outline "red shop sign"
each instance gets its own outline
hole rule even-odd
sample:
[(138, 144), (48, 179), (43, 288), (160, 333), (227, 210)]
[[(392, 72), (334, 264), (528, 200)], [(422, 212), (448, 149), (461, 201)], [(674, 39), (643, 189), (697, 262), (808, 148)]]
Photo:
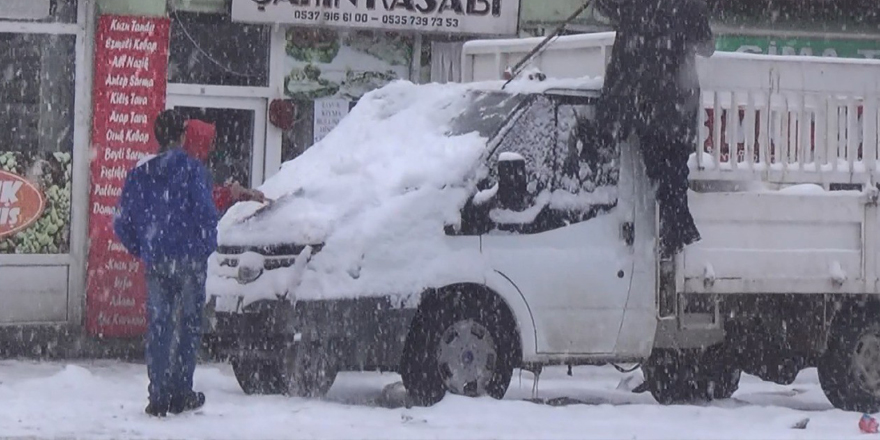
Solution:
[(16, 174), (0, 170), (0, 238), (14, 234), (28, 227), (40, 217), (45, 207), (45, 198), (39, 189), (26, 179)]
[(164, 109), (167, 79), (170, 21), (166, 18), (105, 15), (100, 17), (97, 26), (94, 76), (91, 177), (89, 212), (89, 233), (90, 245), (88, 259), (86, 328), (91, 335), (115, 337), (140, 336), (146, 332), (146, 288), (143, 264), (128, 253), (115, 236), (112, 225), (118, 199), (128, 172), (142, 158), (157, 151), (158, 145), (153, 137), (153, 120)]

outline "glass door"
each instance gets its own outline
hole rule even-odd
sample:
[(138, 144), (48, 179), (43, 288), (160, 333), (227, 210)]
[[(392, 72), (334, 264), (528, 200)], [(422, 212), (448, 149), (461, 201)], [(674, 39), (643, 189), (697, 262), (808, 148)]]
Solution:
[(237, 182), (244, 186), (255, 187), (263, 182), (266, 144), (266, 100), (262, 98), (245, 98), (213, 97), (181, 95), (168, 95), (166, 108), (174, 108), (181, 111), (187, 119), (196, 119), (215, 124), (217, 133), (214, 152), (210, 155), (207, 165), (213, 176), (215, 184), (223, 184)]

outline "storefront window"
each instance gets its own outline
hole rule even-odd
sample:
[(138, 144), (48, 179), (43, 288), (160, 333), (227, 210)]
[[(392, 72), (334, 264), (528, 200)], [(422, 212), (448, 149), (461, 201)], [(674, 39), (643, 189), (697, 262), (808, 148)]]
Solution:
[[(420, 78), (410, 78), (414, 47), (412, 35), (391, 32), (371, 31), (358, 31), (340, 32), (328, 29), (297, 27), (290, 27), (286, 34), (286, 47), (284, 89), (286, 95), (296, 104), (296, 120), (294, 128), (284, 133), (282, 143), (282, 160), (287, 161), (296, 157), (312, 145), (338, 122), (340, 116), (344, 116), (360, 97), (395, 80), (406, 79), (418, 82)], [(421, 56), (425, 76), (429, 75), (430, 61)]]
[(179, 106), (175, 108), (179, 111), (188, 119), (197, 119), (214, 124), (217, 130), (213, 151), (208, 160), (208, 166), (215, 184), (222, 185), (237, 182), (248, 186), (251, 181), (252, 153), (254, 147), (252, 143), (255, 129), (255, 116), (253, 110), (239, 109), (190, 107)]
[(0, 20), (8, 20), (34, 22), (48, 22), (75, 23), (77, 18), (77, 0), (2, 0), (0, 8)]
[(268, 87), (269, 55), (269, 26), (234, 23), (222, 14), (192, 13), (172, 11), (169, 82), (209, 85)]
[[(18, 34), (0, 33), (0, 143), (0, 220), (0, 253), (68, 253), (69, 247), (71, 162), (73, 144), (75, 73), (75, 35)], [(42, 194), (42, 206), (38, 194)]]

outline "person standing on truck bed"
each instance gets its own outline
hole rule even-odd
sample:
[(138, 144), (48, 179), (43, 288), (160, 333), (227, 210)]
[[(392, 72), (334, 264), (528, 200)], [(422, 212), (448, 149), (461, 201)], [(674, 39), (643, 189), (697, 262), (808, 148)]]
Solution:
[(599, 119), (603, 126), (614, 127), (615, 140), (619, 141), (634, 133), (638, 136), (648, 177), (657, 185), (656, 195), (660, 206), (660, 247), (662, 256), (670, 257), (688, 245), (700, 240), (700, 235), (689, 209), (687, 199), (689, 169), (687, 163), (689, 155), (696, 145), (698, 113), (700, 109), (700, 90), (694, 54), (708, 57), (714, 53), (714, 37), (709, 24), (707, 7), (703, 0), (597, 0), (596, 8), (611, 20), (616, 35), (603, 87), (603, 103), (599, 108)]
[(181, 149), (185, 131), (185, 119), (174, 110), (165, 110), (157, 116), (154, 127), (155, 136), (160, 148), (159, 154), (145, 157), (127, 175), (114, 223), (114, 231), (128, 251), (145, 262), (148, 293), (147, 304), (148, 330), (146, 345), (146, 359), (149, 381), (149, 403), (145, 410), (147, 414), (161, 417), (171, 413), (176, 414), (201, 407), (205, 401), (205, 395), (192, 389), (205, 297), (205, 283), (208, 257), (216, 247), (217, 210), (212, 199), (209, 174), (204, 166)]

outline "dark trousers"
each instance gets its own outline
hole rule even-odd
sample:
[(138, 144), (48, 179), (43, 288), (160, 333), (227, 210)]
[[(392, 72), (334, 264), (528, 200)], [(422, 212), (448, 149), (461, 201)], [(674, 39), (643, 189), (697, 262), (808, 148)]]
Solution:
[(148, 332), (146, 344), (146, 358), (149, 380), (149, 395), (150, 403), (159, 407), (167, 407), (172, 402), (183, 398), (192, 391), (194, 373), (197, 355), (201, 340), (201, 326), (205, 297), (206, 261), (158, 261), (148, 266), (146, 275), (148, 291), (147, 311), (148, 319)]
[(693, 152), (696, 139), (696, 113), (687, 112), (683, 115), (674, 113), (660, 118), (648, 127), (643, 126), (636, 130), (647, 174), (656, 187), (656, 196), (659, 206), (660, 230), (660, 247), (662, 256), (670, 256), (681, 250), (685, 246), (699, 240), (700, 236), (689, 208), (687, 195), (689, 167), (687, 163), (690, 153)]

